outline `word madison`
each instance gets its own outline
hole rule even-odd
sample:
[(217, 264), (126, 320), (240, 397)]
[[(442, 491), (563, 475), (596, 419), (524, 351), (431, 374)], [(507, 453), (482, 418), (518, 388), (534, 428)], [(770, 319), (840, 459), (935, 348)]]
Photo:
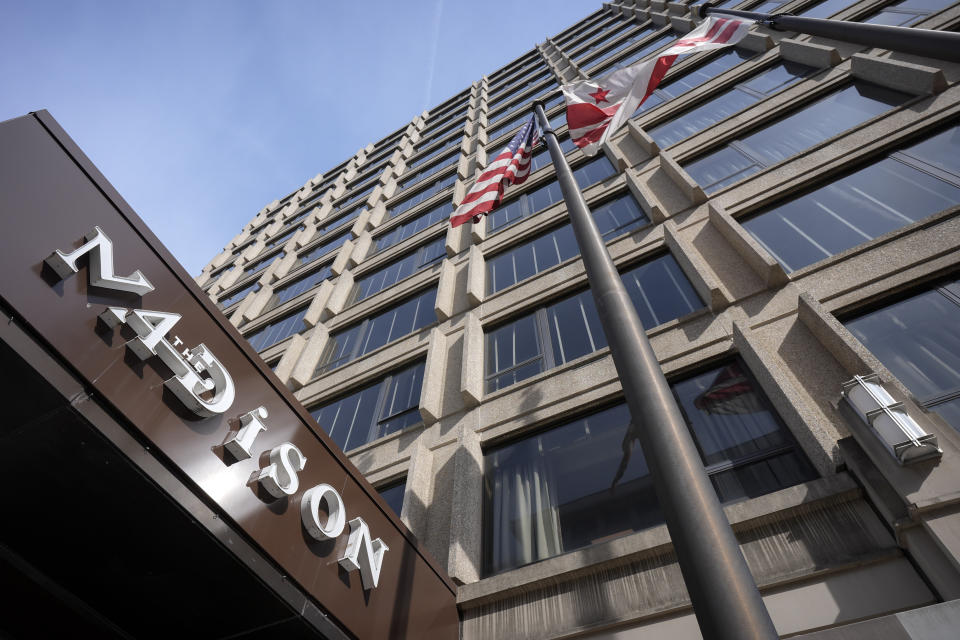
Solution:
[[(114, 328), (122, 324), (129, 326), (137, 335), (125, 344), (142, 360), (157, 356), (175, 375), (163, 383), (190, 411), (203, 418), (225, 413), (232, 406), (235, 396), (233, 378), (211, 351), (202, 343), (191, 349), (177, 350), (184, 342), (174, 335), (172, 342), (166, 338), (182, 316), (178, 313), (109, 307), (98, 316), (109, 327)], [(88, 253), (89, 285), (144, 295), (155, 289), (139, 270), (126, 277), (114, 274), (113, 243), (99, 226), (84, 236), (83, 245), (68, 254), (57, 250), (43, 261), (62, 279), (78, 272), (77, 259)], [(321, 541), (336, 538), (342, 534), (347, 523), (345, 506), (338, 490), (323, 483), (306, 490), (301, 499), (301, 522), (311, 537)], [(377, 587), (383, 559), (388, 547), (380, 538), (371, 540), (369, 527), (361, 517), (349, 520), (350, 530), (348, 543), (339, 563), (346, 571), (360, 570), (364, 590)], [(255, 475), (254, 479), (272, 496), (279, 498), (295, 494), (299, 487), (298, 473), (304, 469), (307, 459), (293, 443), (285, 442), (271, 449), (269, 456), (270, 464)], [(238, 460), (250, 459), (252, 447), (259, 433), (268, 429), (263, 420), (269, 416), (266, 408), (261, 406), (240, 416), (240, 429), (223, 445)], [(320, 504), (325, 503), (327, 514), (325, 522), (321, 522)]]

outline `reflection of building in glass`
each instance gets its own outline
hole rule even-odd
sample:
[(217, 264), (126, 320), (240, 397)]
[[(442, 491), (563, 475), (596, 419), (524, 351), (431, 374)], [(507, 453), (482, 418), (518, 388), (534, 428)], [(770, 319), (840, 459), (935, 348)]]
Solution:
[[(738, 47), (681, 58), (632, 121), (597, 158), (587, 158), (570, 144), (558, 84), (620, 68), (662, 49), (694, 26), (685, 4), (639, 0), (609, 4), (261, 211), (197, 280), (459, 583), (464, 637), (552, 637), (622, 626), (617, 639), (642, 632), (688, 637), (696, 628), (645, 466), (630, 423), (548, 154), (535, 153), (530, 179), (506, 192), (501, 208), (479, 223), (449, 230), (446, 220), (483, 166), (528, 119), (530, 102), (541, 99), (675, 393), (781, 634), (796, 634), (960, 598), (960, 551), (948, 542), (958, 529), (947, 485), (958, 486), (960, 347), (956, 340), (960, 175), (960, 91), (955, 64), (756, 27)], [(944, 452), (938, 462), (901, 466), (875, 452), (870, 428), (843, 411), (842, 383), (873, 372)], [(955, 31), (960, 23), (960, 5), (798, 0), (726, 6), (815, 17), (903, 24)]]

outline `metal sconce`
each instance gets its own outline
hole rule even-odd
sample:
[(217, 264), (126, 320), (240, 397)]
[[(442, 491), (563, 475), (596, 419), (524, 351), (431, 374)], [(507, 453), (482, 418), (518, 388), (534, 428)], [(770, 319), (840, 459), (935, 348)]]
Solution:
[(932, 458), (939, 458), (942, 454), (935, 435), (926, 433), (923, 429), (907, 412), (902, 402), (898, 402), (886, 391), (876, 373), (866, 376), (856, 376), (853, 380), (843, 383), (843, 398), (861, 419), (883, 443), (900, 465), (910, 464)]

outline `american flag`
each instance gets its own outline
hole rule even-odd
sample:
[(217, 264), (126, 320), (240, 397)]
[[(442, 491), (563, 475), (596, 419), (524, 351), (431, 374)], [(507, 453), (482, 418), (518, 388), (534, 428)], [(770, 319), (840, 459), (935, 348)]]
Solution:
[(598, 79), (575, 82), (561, 87), (567, 104), (567, 121), (572, 141), (587, 155), (595, 155), (602, 144), (627, 122), (634, 112), (656, 88), (679, 55), (731, 46), (743, 39), (753, 23), (747, 19), (711, 16), (700, 25), (654, 59), (646, 59), (624, 68), (616, 70)]
[(534, 118), (532, 117), (502, 151), (493, 159), (479, 176), (473, 186), (450, 218), (451, 226), (456, 227), (472, 219), (478, 221), (481, 214), (485, 215), (497, 207), (501, 200), (505, 187), (512, 184), (522, 184), (530, 174), (531, 151), (538, 144), (539, 138)]

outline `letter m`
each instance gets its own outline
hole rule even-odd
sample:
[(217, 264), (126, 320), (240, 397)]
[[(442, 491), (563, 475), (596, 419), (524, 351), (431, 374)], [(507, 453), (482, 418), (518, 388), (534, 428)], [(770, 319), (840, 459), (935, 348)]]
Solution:
[(364, 589), (368, 590), (377, 587), (384, 554), (389, 548), (380, 538), (371, 541), (369, 527), (362, 518), (358, 517), (349, 521), (351, 530), (347, 546), (343, 556), (339, 560), (339, 565), (349, 572), (359, 569), (361, 574)]
[(136, 293), (142, 295), (152, 291), (154, 287), (139, 270), (126, 277), (115, 275), (114, 264), (113, 243), (98, 225), (84, 236), (85, 244), (70, 253), (64, 253), (57, 250), (43, 261), (63, 279), (79, 271), (76, 265), (77, 260), (86, 253), (90, 253), (89, 264), (89, 283), (94, 286)]

